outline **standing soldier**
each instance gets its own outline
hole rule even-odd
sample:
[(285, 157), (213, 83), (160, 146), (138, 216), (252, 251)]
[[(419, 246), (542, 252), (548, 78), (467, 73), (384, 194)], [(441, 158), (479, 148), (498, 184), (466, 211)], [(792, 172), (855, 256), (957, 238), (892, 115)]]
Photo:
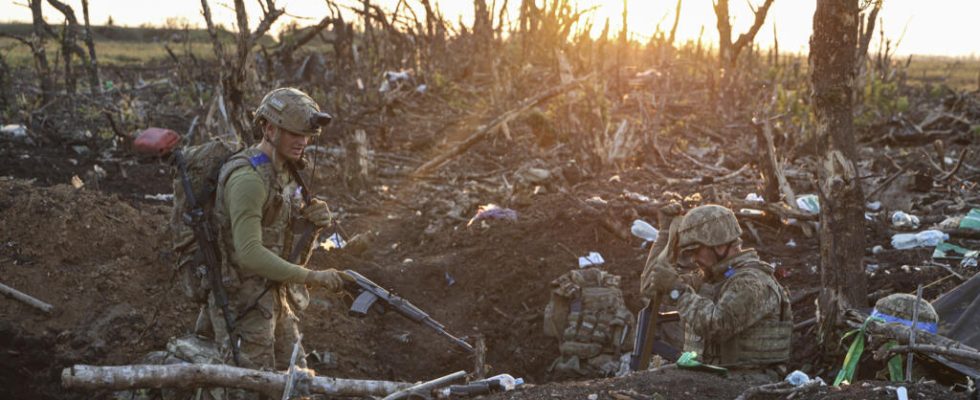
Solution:
[[(212, 295), (208, 300), (208, 311), (217, 343), (237, 346), (240, 353), (240, 367), (285, 369), (288, 365), (292, 348), (298, 337), (298, 319), (293, 310), (305, 308), (309, 300), (305, 284), (314, 284), (336, 291), (342, 287), (346, 274), (336, 270), (314, 271), (303, 267), (313, 247), (308, 246), (295, 263), (289, 261), (294, 245), (294, 226), (300, 216), (320, 229), (331, 223), (331, 216), (325, 202), (315, 199), (304, 205), (301, 187), (293, 175), (310, 137), (319, 134), (320, 127), (329, 121), (330, 115), (321, 112), (314, 99), (294, 88), (280, 88), (272, 91), (265, 96), (255, 113), (255, 122), (262, 132), (261, 142), (234, 155), (222, 166), (218, 177), (215, 212), (223, 264), (222, 268), (229, 306), (234, 322), (230, 341), (222, 311)], [(305, 367), (305, 360), (299, 359), (298, 364)]]
[[(744, 367), (763, 366), (782, 363), (789, 359), (793, 322), (790, 301), (785, 289), (774, 279), (772, 266), (760, 260), (755, 250), (741, 248), (741, 229), (733, 212), (727, 208), (716, 205), (705, 205), (690, 210), (670, 233), (677, 236), (670, 239), (676, 255), (661, 258), (650, 265), (650, 271), (645, 271), (641, 286), (646, 295), (665, 296), (665, 300), (676, 305), (685, 328), (684, 351), (696, 351), (703, 356), (704, 362), (730, 367)], [(714, 285), (714, 293), (699, 293), (702, 282)], [(680, 276), (675, 270), (675, 266), (694, 271)]]

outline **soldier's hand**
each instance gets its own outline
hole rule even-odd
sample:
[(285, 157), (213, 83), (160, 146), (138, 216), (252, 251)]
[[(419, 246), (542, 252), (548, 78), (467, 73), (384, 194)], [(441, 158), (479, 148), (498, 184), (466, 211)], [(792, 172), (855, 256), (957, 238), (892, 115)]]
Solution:
[(659, 294), (665, 294), (670, 291), (678, 280), (678, 275), (672, 268), (661, 266), (655, 266), (653, 269), (653, 274), (652, 278), (654, 291)]
[(333, 221), (333, 217), (326, 202), (318, 199), (312, 199), (312, 201), (304, 207), (301, 211), (302, 216), (318, 227), (325, 227), (330, 225)]
[(702, 275), (698, 272), (691, 272), (683, 274), (678, 277), (678, 283), (682, 283), (687, 285), (691, 287), (695, 292), (698, 292), (703, 282)]
[(343, 287), (345, 279), (346, 281), (352, 280), (352, 278), (344, 272), (332, 269), (333, 268), (321, 271), (310, 271), (306, 279), (306, 283), (321, 286), (330, 291), (340, 291)]

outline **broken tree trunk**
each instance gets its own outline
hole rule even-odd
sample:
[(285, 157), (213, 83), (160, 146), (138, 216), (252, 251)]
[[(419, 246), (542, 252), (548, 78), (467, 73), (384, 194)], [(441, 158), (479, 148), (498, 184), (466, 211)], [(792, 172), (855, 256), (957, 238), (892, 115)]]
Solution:
[[(101, 366), (77, 365), (62, 370), (62, 384), (65, 388), (92, 390), (98, 389), (123, 390), (142, 388), (171, 388), (190, 389), (198, 387), (218, 387), (239, 388), (261, 393), (276, 398), (280, 397), (287, 382), (288, 375), (275, 372), (262, 371), (225, 365), (211, 364), (180, 364), (176, 365), (147, 365)], [(313, 376), (309, 382), (309, 393), (335, 396), (384, 396), (412, 386), (408, 383), (384, 381), (345, 379)]]
[(865, 248), (864, 225), (864, 198), (854, 162), (856, 156), (853, 121), (853, 98), (854, 68), (857, 39), (858, 0), (818, 0), (813, 20), (814, 33), (811, 37), (809, 61), (811, 66), (812, 101), (816, 122), (816, 133), (819, 152), (822, 158), (818, 168), (821, 223), (819, 232), (820, 244), (822, 292), (818, 299), (819, 339), (828, 350), (837, 347), (839, 330), (835, 327), (844, 309), (863, 308), (867, 302), (866, 294), (867, 286), (862, 260)]
[(595, 76), (595, 72), (578, 79), (552, 88), (524, 101), (517, 106), (499, 115), (489, 122), (481, 126), (465, 140), (446, 151), (434, 157), (413, 172), (413, 177), (421, 177), (427, 175), (455, 157), (464, 153), (470, 148), (481, 141), (492, 132), (496, 132), (498, 127), (530, 109), (558, 95), (570, 90)]
[(31, 39), (31, 47), (34, 60), (36, 74), (40, 84), (42, 95), (42, 103), (48, 103), (54, 91), (54, 84), (51, 75), (51, 69), (47, 57), (45, 47), (45, 23), (42, 12), (42, 0), (30, 0), (29, 5), (32, 13), (33, 23), (33, 27)]
[(50, 313), (53, 309), (53, 306), (15, 289), (0, 283), (0, 292), (26, 304), (36, 308), (46, 313)]

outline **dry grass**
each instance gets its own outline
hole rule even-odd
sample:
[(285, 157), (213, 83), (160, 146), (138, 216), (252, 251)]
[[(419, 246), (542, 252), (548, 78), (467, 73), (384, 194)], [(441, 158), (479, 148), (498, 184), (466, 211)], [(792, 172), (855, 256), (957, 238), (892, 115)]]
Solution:
[[(162, 42), (141, 42), (105, 40), (96, 43), (96, 50), (100, 64), (109, 65), (122, 65), (136, 63), (143, 63), (169, 58)], [(16, 66), (29, 65), (32, 61), (32, 56), (29, 48), (12, 39), (6, 38), (0, 38), (0, 51), (9, 64)], [(193, 42), (188, 45), (178, 44), (172, 44), (171, 47), (178, 56), (183, 56), (187, 48), (197, 57), (202, 59), (213, 58), (213, 54), (210, 43), (202, 42)], [(52, 41), (48, 41), (45, 46), (50, 61), (54, 61), (55, 57), (59, 57), (59, 45)]]

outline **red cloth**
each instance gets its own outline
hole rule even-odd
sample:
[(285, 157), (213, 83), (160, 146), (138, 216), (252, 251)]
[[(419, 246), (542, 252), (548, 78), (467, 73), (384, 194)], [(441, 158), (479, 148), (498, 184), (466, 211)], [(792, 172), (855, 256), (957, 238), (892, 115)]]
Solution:
[(180, 135), (173, 130), (162, 128), (151, 127), (139, 133), (133, 145), (136, 151), (143, 153), (158, 155), (165, 155), (172, 151), (175, 146), (180, 142)]

